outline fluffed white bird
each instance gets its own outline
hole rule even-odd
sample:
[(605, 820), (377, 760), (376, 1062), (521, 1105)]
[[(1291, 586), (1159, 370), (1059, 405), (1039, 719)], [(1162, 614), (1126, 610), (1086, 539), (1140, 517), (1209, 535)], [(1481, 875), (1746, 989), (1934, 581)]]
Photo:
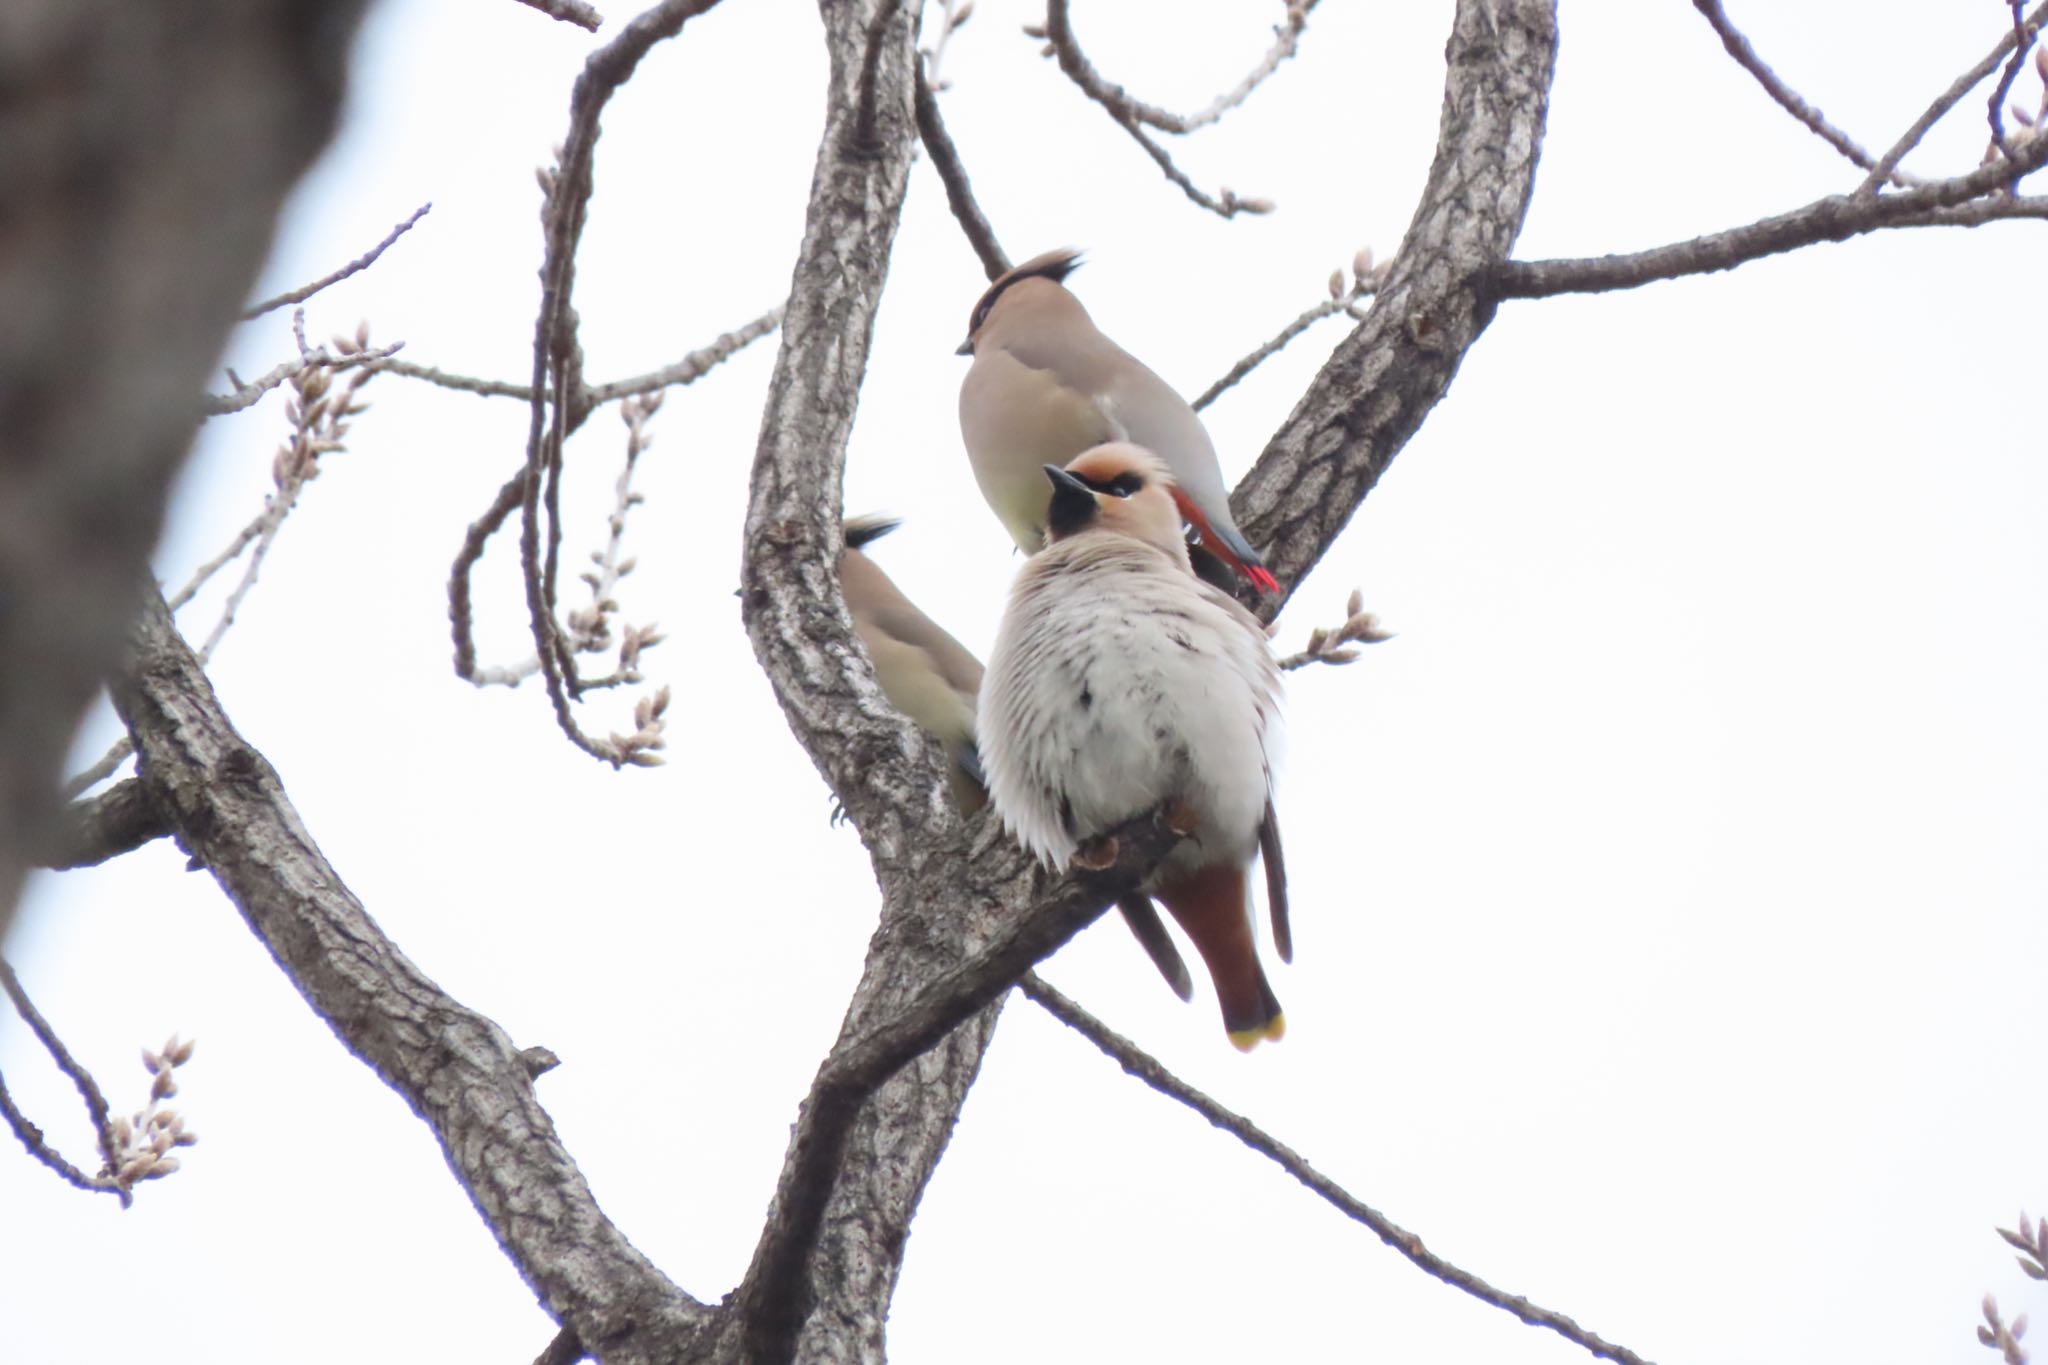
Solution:
[(883, 570), (864, 553), (864, 548), (899, 527), (899, 520), (866, 515), (845, 521), (839, 568), (842, 591), (851, 620), (872, 661), (880, 686), (891, 704), (940, 741), (949, 757), (948, 780), (956, 804), (965, 815), (981, 809), (987, 799), (976, 743), (976, 698), (984, 675), (981, 663), (905, 596)]
[(1040, 471), (1049, 484), (1048, 546), (1019, 570), (981, 692), (981, 750), (992, 803), (1006, 826), (1030, 850), (1052, 866), (1107, 867), (1116, 855), (1108, 830), (1159, 806), (1183, 839), (1144, 884), (1189, 935), (1209, 968), (1230, 1040), (1242, 1050), (1284, 1033), (1284, 1018), (1259, 962), (1249, 910), (1248, 868), (1264, 852), (1275, 939), (1283, 961), (1291, 957), (1284, 875), (1272, 799), (1268, 749), (1276, 736), (1280, 675), (1262, 627), (1234, 599), (1192, 575), (1167, 465), (1141, 446), (1114, 442)]
[(1264, 591), (1275, 592), (1278, 584), (1233, 521), (1215, 449), (1196, 413), (1172, 386), (1098, 330), (1083, 305), (1061, 282), (1081, 263), (1079, 251), (1061, 248), (1018, 265), (992, 283), (975, 306), (961, 354), (975, 358), (959, 392), (962, 436), (982, 494), (1025, 554), (1036, 553), (1043, 543), (1050, 492), (1042, 469), (1048, 463), (1062, 467), (1082, 452), (1105, 442), (1127, 441), (1151, 449), (1170, 469), (1180, 516), (1200, 535), (1201, 547)]
[[(839, 563), (842, 591), (854, 626), (874, 665), (881, 688), (891, 704), (941, 741), (949, 758), (948, 775), (951, 794), (963, 816), (985, 806), (987, 795), (976, 746), (976, 698), (984, 673), (979, 661), (908, 599), (865, 551), (865, 547), (899, 527), (899, 520), (871, 515), (847, 519), (843, 528), (843, 549)], [(1119, 909), (1138, 940), (1175, 992), (1185, 1001), (1193, 994), (1189, 973), (1149, 898), (1135, 891), (1119, 900)]]

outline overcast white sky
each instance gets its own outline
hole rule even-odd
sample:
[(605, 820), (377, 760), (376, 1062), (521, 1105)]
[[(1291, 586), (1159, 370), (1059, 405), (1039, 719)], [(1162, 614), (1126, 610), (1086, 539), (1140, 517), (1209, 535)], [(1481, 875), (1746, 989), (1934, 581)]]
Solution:
[[(2039, 223), (1871, 238), (1624, 295), (1509, 305), (1283, 622), (1283, 647), (1335, 618), (1354, 583), (1398, 637), (1352, 668), (1292, 674), (1282, 811), (1293, 878), (1298, 962), (1274, 972), (1290, 1036), (1245, 1058), (1226, 1046), (1206, 990), (1182, 1007), (1112, 920), (1049, 962), (1047, 977), (1460, 1263), (1663, 1362), (1989, 1361), (1971, 1334), (1986, 1289), (2013, 1313), (2042, 1303), (1991, 1229), (2048, 1204), (2039, 989), (2048, 952), (2048, 632)], [(855, 980), (877, 900), (866, 862), (755, 671), (731, 590), (769, 342), (666, 405), (644, 468), (625, 614), (670, 629), (647, 671), (678, 689), (667, 768), (614, 775), (560, 740), (537, 688), (477, 693), (450, 672), (443, 581), (463, 529), (521, 457), (525, 409), (380, 378), (350, 446), (308, 490), (212, 672), (231, 717), (274, 764), (321, 845), (385, 929), (454, 995), (564, 1058), (540, 1092), (610, 1214), (685, 1289), (716, 1300), (745, 1266), (800, 1099)], [(163, 842), (104, 868), (38, 880), (8, 950), (24, 981), (121, 1105), (144, 1098), (136, 1048), (178, 1029), (200, 1041), (180, 1101), (203, 1143), (126, 1213), (0, 1151), (0, 1360), (36, 1365), (526, 1361), (553, 1330), (450, 1178), (428, 1131), (306, 1011), (213, 884)], [(896, 1361), (1573, 1361), (1583, 1353), (1432, 1282), (1334, 1212), (1021, 1001), (1012, 1003), (913, 1233), (890, 1336)], [(1224, 223), (1193, 209), (1018, 31), (1033, 4), (985, 0), (948, 57), (947, 117), (1012, 256), (1072, 242), (1092, 258), (1072, 283), (1106, 330), (1192, 394), (1316, 297), (1357, 246), (1396, 247), (1434, 146), (1449, 4), (1324, 3), (1291, 67), (1181, 156), (1197, 180), (1277, 200), (1273, 217)], [(593, 40), (515, 4), (382, 3), (362, 36), (346, 129), (295, 201), (262, 292), (325, 274), (429, 198), (435, 211), (371, 272), (313, 301), (316, 336), (369, 322), (416, 360), (498, 378), (526, 375), (540, 251), (533, 170), (561, 135), (570, 80)], [(762, 310), (787, 288), (814, 149), (823, 72), (814, 10), (799, 0), (731, 0), (654, 54), (607, 114), (576, 301), (594, 379), (658, 367)], [(1525, 256), (1625, 250), (1743, 221), (1854, 185), (1858, 174), (1767, 102), (1687, 4), (1571, 1)], [(916, 170), (848, 471), (848, 507), (908, 518), (877, 558), (936, 618), (985, 653), (1015, 558), (971, 482), (954, 421), (958, 339), (982, 280), (927, 166)], [(2003, 4), (1737, 5), (1758, 47), (1835, 120), (1880, 148), (1999, 34)], [(1278, 4), (1081, 4), (1075, 24), (1104, 72), (1169, 108), (1202, 105), (1262, 52)], [(277, 399), (208, 428), (158, 559), (178, 579), (257, 510), (284, 419)], [(1246, 469), (1341, 331), (1327, 323), (1209, 412), (1228, 473)], [(13, 1021), (2, 1021), (0, 1068), (41, 1123), (87, 1161), (84, 1115)], [(570, 547), (597, 545), (622, 444), (610, 411), (571, 444)], [(518, 582), (501, 544), (478, 582), (488, 657), (524, 655)], [(1985, 141), (1979, 94), (1915, 163), (1925, 173), (1968, 168)], [(250, 326), (229, 357), (247, 375), (288, 353), (286, 316)]]

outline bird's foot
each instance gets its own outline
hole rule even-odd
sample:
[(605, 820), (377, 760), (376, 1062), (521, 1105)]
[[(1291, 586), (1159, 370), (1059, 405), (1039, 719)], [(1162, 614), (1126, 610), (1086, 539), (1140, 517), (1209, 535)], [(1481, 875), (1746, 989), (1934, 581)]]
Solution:
[(1199, 828), (1201, 821), (1200, 813), (1192, 804), (1184, 800), (1176, 800), (1167, 809), (1165, 816), (1167, 827), (1176, 835), (1184, 837), (1193, 833)]

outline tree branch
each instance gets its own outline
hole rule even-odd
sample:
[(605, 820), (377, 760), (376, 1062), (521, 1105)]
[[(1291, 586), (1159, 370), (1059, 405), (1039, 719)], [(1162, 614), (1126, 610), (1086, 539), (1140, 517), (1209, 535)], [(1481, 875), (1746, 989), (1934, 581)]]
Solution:
[(529, 1285), (557, 1318), (600, 1346), (608, 1365), (667, 1360), (709, 1322), (709, 1311), (667, 1281), (606, 1219), (535, 1097), (525, 1060), (499, 1027), (447, 996), (386, 938), (314, 844), (269, 764), (234, 730), (159, 594), (153, 591), (130, 635), (130, 659), (110, 682), (114, 701), (142, 756), (142, 782), (174, 827), (179, 843), (212, 873), (287, 976), (348, 1049), (376, 1071), (432, 1128), (454, 1173)]
[[(1720, 0), (1693, 0), (1694, 6), (1714, 29), (1731, 57), (1753, 76), (1771, 98), (1801, 123), (1854, 164), (1868, 172), (1876, 166), (1875, 159), (1843, 131), (1830, 124), (1821, 111), (1809, 104), (1765, 63), (1747, 37), (1735, 27)], [(1905, 181), (1894, 174), (1890, 178), (1900, 183)]]
[(595, 32), (600, 28), (603, 22), (602, 15), (585, 0), (519, 0), (524, 4), (555, 19)]
[(950, 207), (991, 282), (1010, 268), (1010, 263), (975, 198), (960, 156), (943, 122), (934, 92), (921, 65), (916, 75), (915, 110), (920, 137), (944, 185)]
[(1064, 73), (1138, 143), (1171, 182), (1180, 187), (1190, 200), (1226, 219), (1242, 213), (1261, 214), (1272, 211), (1273, 203), (1261, 198), (1242, 198), (1227, 187), (1214, 196), (1196, 186), (1142, 126), (1147, 121), (1166, 127), (1159, 120), (1175, 120), (1175, 116), (1133, 99), (1123, 88), (1103, 78), (1087, 59), (1072, 31), (1067, 0), (1048, 0), (1045, 34)]
[(73, 1056), (53, 1028), (30, 1000), (9, 964), (0, 959), (0, 990), (4, 990), (15, 1010), (62, 1073), (71, 1080), (87, 1110), (104, 1164), (102, 1174), (96, 1177), (79, 1170), (55, 1151), (8, 1097), (3, 1105), (9, 1122), (20, 1139), (36, 1157), (76, 1187), (90, 1191), (107, 1191), (117, 1195), (124, 1209), (133, 1202), (127, 1186), (112, 1176), (121, 1166), (121, 1146), (115, 1134), (109, 1105), (95, 1079)]
[(2048, 217), (2048, 196), (1983, 198), (2048, 160), (2048, 136), (2032, 138), (2018, 149), (2014, 162), (1997, 161), (1964, 175), (1878, 196), (1858, 194), (1829, 196), (1795, 210), (1732, 229), (1644, 251), (1593, 258), (1501, 262), (1487, 273), (1486, 287), (1494, 298), (1533, 298), (1630, 288), (1654, 281), (1730, 269), (1753, 260), (1825, 241), (1840, 241), (1889, 227), (1972, 226), (1999, 219)]
[(1599, 1357), (1628, 1365), (1648, 1365), (1642, 1357), (1583, 1328), (1568, 1316), (1538, 1306), (1523, 1297), (1503, 1291), (1426, 1249), (1420, 1238), (1369, 1206), (1311, 1166), (1305, 1158), (1249, 1120), (1181, 1080), (1158, 1061), (1031, 972), (1018, 983), (1023, 993), (1096, 1047), (1142, 1083), (1190, 1109), (1280, 1167), (1315, 1194), (1374, 1233), (1383, 1242), (1426, 1273), (1533, 1326), (1548, 1328)]
[(2028, 17), (2021, 31), (2008, 29), (1986, 57), (1963, 74), (1935, 99), (1916, 121), (1882, 157), (1858, 188), (1859, 195), (1873, 194), (1888, 180), (1903, 158), (1915, 148), (1936, 123), (1992, 72), (2019, 41), (2022, 33), (2028, 37), (2038, 33), (2048, 16), (2048, 0), (2044, 0)]
[(56, 871), (96, 865), (131, 851), (172, 832), (167, 821), (139, 778), (128, 778), (95, 797), (70, 804), (49, 841), (38, 853), (38, 865)]
[[(1361, 325), (1338, 346), (1232, 497), (1240, 524), (1284, 585), (1298, 584), (1331, 545), (1384, 470), (1447, 390), (1465, 353), (1493, 317), (1493, 304), (1480, 288), (1482, 276), (1506, 260), (1526, 212), (1542, 136), (1556, 48), (1555, 10), (1550, 0), (1460, 0), (1447, 50), (1448, 68), (1437, 151), (1415, 215)], [(1270, 620), (1285, 598), (1268, 597), (1257, 606)]]
[[(547, 691), (559, 728), (578, 748), (617, 767), (631, 760), (621, 747), (585, 734), (574, 716), (570, 695), (577, 690), (574, 659), (555, 620), (557, 558), (560, 536), (559, 485), (566, 432), (583, 417), (568, 413), (570, 397), (581, 393), (580, 354), (569, 300), (573, 289), (574, 260), (593, 187), (593, 160), (601, 113), (613, 93), (631, 77), (641, 59), (657, 43), (677, 34), (688, 20), (712, 8), (719, 0), (660, 0), (587, 60), (572, 93), (569, 130), (556, 168), (542, 177), (547, 189), (542, 298), (535, 325), (529, 431), (521, 503), (521, 553), (530, 626)], [(544, 506), (546, 546), (542, 550)], [(553, 402), (543, 400), (552, 387)]]
[[(1066, 0), (1056, 0), (1049, 8), (1046, 35), (1060, 56), (1062, 69), (1092, 98), (1110, 108), (1123, 110), (1133, 121), (1182, 136), (1214, 123), (1240, 104), (1298, 50), (1299, 39), (1310, 13), (1320, 0), (1289, 0), (1284, 21), (1275, 27), (1275, 43), (1243, 80), (1193, 115), (1182, 115), (1148, 104), (1099, 74), (1073, 41)], [(1067, 53), (1071, 48), (1074, 65), (1069, 67)], [(1055, 26), (1065, 37), (1054, 37)]]
[(331, 273), (313, 282), (279, 295), (248, 308), (241, 315), (241, 321), (248, 321), (281, 307), (301, 303), (328, 287), (366, 269), (373, 264), (400, 238), (432, 209), (430, 202), (421, 205), (406, 219), (397, 225), (377, 244), (367, 252)]

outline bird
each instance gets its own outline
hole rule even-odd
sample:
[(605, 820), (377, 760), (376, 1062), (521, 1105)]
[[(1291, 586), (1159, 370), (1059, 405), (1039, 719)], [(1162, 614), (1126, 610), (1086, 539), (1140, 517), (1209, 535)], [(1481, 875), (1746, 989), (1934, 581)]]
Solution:
[[(961, 815), (973, 815), (986, 804), (987, 792), (976, 745), (976, 697), (985, 673), (979, 660), (910, 601), (864, 549), (901, 526), (898, 519), (866, 514), (845, 520), (839, 574), (849, 616), (876, 670), (877, 678), (890, 704), (939, 739), (947, 754), (949, 789)], [(1149, 897), (1133, 891), (1118, 900), (1122, 916), (1173, 990), (1185, 1001), (1193, 994), (1190, 975)]]
[(1234, 522), (1215, 449), (1198, 415), (1171, 385), (1097, 329), (1084, 306), (1062, 283), (1080, 263), (1080, 251), (1063, 247), (1035, 257), (1003, 273), (983, 293), (971, 314), (968, 334), (958, 353), (974, 357), (958, 395), (962, 435), (979, 488), (1020, 549), (1032, 555), (1043, 545), (1050, 492), (1041, 470), (1046, 463), (1063, 466), (1084, 451), (1105, 442), (1126, 441), (1151, 449), (1170, 469), (1179, 514), (1198, 535), (1201, 549), (1269, 594), (1279, 591), (1277, 582)]
[(1273, 800), (1270, 754), (1276, 742), (1281, 677), (1260, 622), (1226, 593), (1192, 574), (1168, 465), (1144, 447), (1118, 441), (1091, 448), (1065, 466), (1046, 464), (1048, 545), (1020, 567), (999, 627), (980, 697), (981, 752), (993, 809), (1011, 834), (1048, 866), (1104, 868), (1116, 860), (1115, 827), (1162, 807), (1170, 829), (1184, 837), (1139, 888), (1164, 904), (1207, 965), (1230, 1041), (1242, 1051), (1285, 1034), (1285, 1017), (1260, 964), (1249, 911), (1249, 870), (1263, 852), (1275, 945), (1283, 961), (1293, 956), (1285, 877)]
[(985, 671), (977, 658), (908, 599), (864, 551), (867, 546), (898, 528), (900, 520), (871, 514), (847, 519), (843, 525), (843, 548), (838, 563), (842, 592), (851, 621), (873, 664), (882, 691), (893, 706), (939, 740), (948, 758), (948, 784), (956, 805), (964, 816), (980, 810), (988, 800), (976, 744), (976, 699)]

